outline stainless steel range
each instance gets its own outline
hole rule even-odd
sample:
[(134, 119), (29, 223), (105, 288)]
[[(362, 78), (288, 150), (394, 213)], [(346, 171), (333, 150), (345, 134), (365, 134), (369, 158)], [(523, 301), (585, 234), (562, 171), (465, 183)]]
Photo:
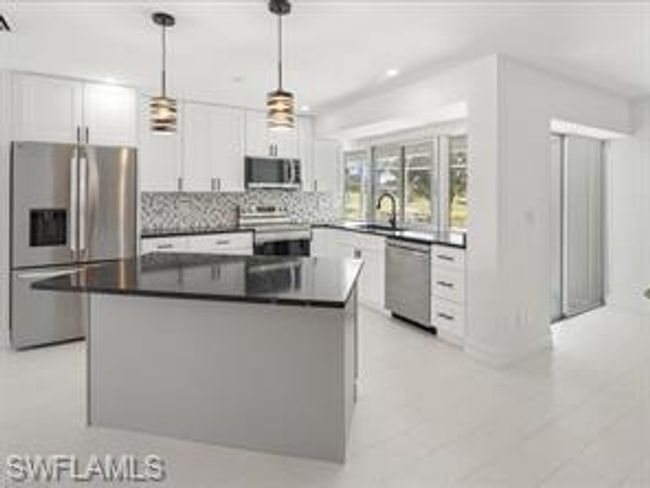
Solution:
[(286, 209), (272, 205), (266, 206), (254, 206), (240, 210), (239, 217), (239, 227), (246, 229), (254, 229), (254, 254), (259, 255), (285, 255), (308, 256), (310, 252), (311, 230), (310, 225), (293, 223)]

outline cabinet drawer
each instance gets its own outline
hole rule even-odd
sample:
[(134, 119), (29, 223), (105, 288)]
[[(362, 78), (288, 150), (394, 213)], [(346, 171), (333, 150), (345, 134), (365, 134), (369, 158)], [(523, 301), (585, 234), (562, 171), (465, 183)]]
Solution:
[(464, 269), (465, 265), (465, 250), (463, 249), (437, 245), (432, 245), (432, 265), (435, 267), (449, 267), (459, 269)]
[(457, 343), (461, 343), (464, 336), (465, 320), (465, 309), (464, 305), (459, 304), (442, 299), (434, 298), (432, 302), (432, 323), (436, 328), (440, 337), (451, 342)]
[(441, 298), (458, 303), (465, 303), (465, 275), (464, 271), (437, 267), (432, 270), (432, 296)]
[(198, 252), (226, 252), (245, 249), (252, 249), (252, 237), (251, 233), (228, 233), (226, 234), (219, 234), (200, 236), (193, 236), (189, 238), (189, 247), (191, 251)]
[(187, 252), (187, 238), (183, 237), (172, 237), (170, 238), (150, 238), (142, 239), (141, 248), (143, 254), (151, 252)]

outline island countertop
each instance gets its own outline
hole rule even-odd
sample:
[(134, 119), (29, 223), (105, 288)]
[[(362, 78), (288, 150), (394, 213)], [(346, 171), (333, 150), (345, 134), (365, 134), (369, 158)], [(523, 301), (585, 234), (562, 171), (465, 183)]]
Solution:
[(179, 253), (153, 253), (133, 258), (116, 260), (86, 267), (74, 273), (35, 282), (31, 287), (42, 290), (161, 297), (222, 301), (230, 301), (338, 308), (343, 308), (351, 295), (362, 267), (362, 260), (303, 257), (269, 256), (251, 256)]

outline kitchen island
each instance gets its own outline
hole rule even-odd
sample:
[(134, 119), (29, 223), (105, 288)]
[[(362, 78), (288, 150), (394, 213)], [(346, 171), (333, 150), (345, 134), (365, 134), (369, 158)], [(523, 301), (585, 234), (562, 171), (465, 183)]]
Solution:
[(32, 287), (50, 292), (87, 293), (89, 298), (87, 422), (91, 425), (122, 428), (187, 439), (338, 462), (345, 461), (347, 439), (356, 394), (357, 364), (357, 281), (362, 263), (357, 260), (263, 256), (243, 256), (153, 253), (137, 258), (112, 261), (77, 273), (37, 282)]

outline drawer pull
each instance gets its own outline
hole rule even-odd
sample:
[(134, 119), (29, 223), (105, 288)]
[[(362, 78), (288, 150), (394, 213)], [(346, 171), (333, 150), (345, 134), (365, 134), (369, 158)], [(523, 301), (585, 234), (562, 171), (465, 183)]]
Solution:
[(228, 240), (218, 240), (214, 243), (217, 245), (229, 245), (230, 243), (230, 241)]
[(451, 316), (451, 315), (439, 312), (437, 315), (440, 318), (450, 321), (454, 321), (455, 319), (455, 317)]
[(440, 286), (447, 288), (454, 288), (454, 284), (452, 283), (447, 282), (443, 281), (437, 281), (437, 284)]
[(172, 249), (174, 247), (173, 244), (159, 244), (158, 246), (157, 244), (157, 249)]
[(452, 262), (455, 261), (454, 257), (445, 255), (443, 254), (439, 254), (435, 256), (441, 260)]

